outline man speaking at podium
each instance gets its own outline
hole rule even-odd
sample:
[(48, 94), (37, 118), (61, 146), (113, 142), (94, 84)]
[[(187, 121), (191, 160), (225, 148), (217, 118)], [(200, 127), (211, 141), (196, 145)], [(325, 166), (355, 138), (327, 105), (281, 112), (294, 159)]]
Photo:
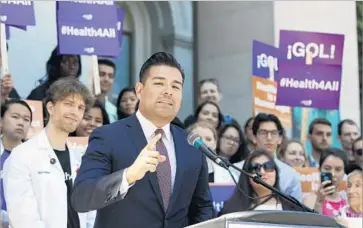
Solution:
[(187, 143), (187, 132), (169, 123), (175, 118), (181, 104), (184, 74), (179, 64), (173, 56), (166, 53), (160, 52), (151, 56), (143, 65), (140, 71), (140, 81), (136, 85), (136, 92), (139, 99), (139, 108), (135, 115), (97, 129), (91, 134), (87, 150), (83, 158), (81, 167), (75, 181), (71, 201), (75, 210), (79, 212), (98, 210), (94, 228), (162, 228), (178, 228), (204, 221), (213, 218), (213, 208), (211, 196), (208, 184), (208, 173), (206, 159), (201, 153)]

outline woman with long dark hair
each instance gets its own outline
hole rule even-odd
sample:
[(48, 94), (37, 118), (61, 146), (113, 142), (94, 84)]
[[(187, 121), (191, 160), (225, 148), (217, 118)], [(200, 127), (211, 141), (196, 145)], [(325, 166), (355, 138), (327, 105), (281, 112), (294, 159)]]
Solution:
[(47, 75), (38, 81), (41, 84), (31, 91), (32, 92), (28, 95), (27, 99), (32, 100), (42, 100), (46, 97), (46, 92), (51, 85), (57, 80), (61, 78), (68, 77), (72, 77), (79, 78), (81, 74), (81, 60), (79, 55), (66, 55), (58, 54), (58, 46), (52, 51), (51, 55), (46, 64), (46, 71)]
[[(221, 215), (236, 212), (254, 210), (287, 210), (296, 211), (301, 210), (287, 201), (275, 195), (268, 189), (261, 185), (256, 183), (247, 176), (242, 174), (239, 179), (238, 184), (240, 191), (236, 188), (235, 192), (230, 199), (226, 202), (224, 207), (220, 214)], [(279, 190), (279, 170), (273, 158), (270, 153), (264, 150), (258, 150), (251, 153), (246, 159), (242, 169), (253, 176), (260, 175), (262, 180), (268, 184)]]
[[(217, 131), (222, 125), (224, 121), (223, 115), (222, 115), (219, 107), (215, 102), (207, 100), (199, 105), (195, 111), (194, 116), (196, 121), (206, 121), (210, 123)], [(188, 127), (187, 124), (186, 127)]]
[(136, 110), (138, 99), (136, 95), (136, 92), (134, 88), (124, 88), (120, 93), (118, 97), (116, 105), (117, 105), (117, 112), (118, 118), (119, 120), (127, 117), (133, 114)]

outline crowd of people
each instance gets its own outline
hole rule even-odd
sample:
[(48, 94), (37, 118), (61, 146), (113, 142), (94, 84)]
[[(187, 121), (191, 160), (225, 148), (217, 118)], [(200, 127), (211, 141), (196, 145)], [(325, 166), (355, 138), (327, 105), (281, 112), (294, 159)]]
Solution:
[[(71, 194), (74, 180), (78, 173), (72, 168), (75, 163), (81, 163), (82, 157), (72, 158), (72, 151), (66, 146), (67, 136), (91, 137), (95, 129), (134, 117), (142, 104), (136, 89), (131, 87), (122, 89), (115, 103), (107, 97), (113, 87), (116, 66), (111, 60), (103, 59), (98, 60), (101, 91), (100, 95), (92, 96), (86, 86), (78, 81), (81, 74), (81, 56), (71, 55), (59, 55), (55, 48), (46, 64), (46, 77), (39, 79), (39, 85), (29, 93), (26, 99), (44, 101), (44, 123), (47, 130), (30, 139), (26, 137), (32, 121), (32, 111), (28, 104), (20, 97), (14, 86), (12, 76), (4, 75), (1, 80), (1, 169), (2, 173), (1, 186), (2, 215), (3, 221), (7, 221), (7, 212), (12, 213), (9, 217), (15, 228), (30, 227), (93, 227), (96, 215), (95, 209), (78, 213), (71, 207)], [(187, 132), (199, 134), (205, 143), (218, 154), (252, 175), (260, 175), (263, 180), (288, 195), (292, 196), (325, 216), (363, 217), (362, 201), (363, 189), (363, 142), (359, 127), (355, 122), (349, 119), (342, 120), (337, 127), (339, 139), (332, 139), (332, 125), (327, 119), (317, 118), (310, 123), (307, 139), (311, 142), (312, 149), (311, 153), (307, 153), (305, 146), (299, 139), (289, 139), (278, 117), (272, 114), (262, 113), (250, 117), (242, 124), (231, 116), (225, 114), (221, 108), (222, 92), (216, 79), (205, 79), (200, 81), (196, 94), (198, 98), (198, 104), (194, 112), (183, 121), (176, 117), (170, 123)], [(207, 159), (208, 183), (233, 183), (233, 177), (245, 194), (238, 191), (225, 203), (220, 215), (232, 212), (254, 210), (301, 210), (301, 209), (273, 195), (269, 190), (231, 169), (232, 177), (229, 172)], [(332, 173), (332, 179), (321, 183), (318, 191), (307, 198), (303, 197), (299, 175), (293, 168), (314, 167), (323, 172)], [(48, 168), (36, 161), (43, 159), (56, 164), (67, 175), (66, 184), (62, 186), (56, 181), (49, 181), (48, 191), (54, 191), (50, 198), (34, 186), (48, 176), (40, 172), (47, 172)], [(30, 180), (32, 167), (38, 166), (38, 180)], [(56, 226), (45, 223), (41, 226), (36, 221), (43, 219), (64, 225)], [(49, 154), (46, 150), (41, 154), (42, 147), (53, 148), (56, 158)], [(332, 140), (340, 140), (342, 148), (332, 148)], [(54, 207), (60, 208), (57, 214), (48, 213), (47, 209)], [(343, 180), (347, 181), (346, 189), (340, 191), (338, 187)], [(60, 197), (65, 201), (57, 204), (52, 198)], [(27, 194), (37, 194), (32, 198), (21, 198)], [(50, 146), (44, 144), (47, 132)], [(103, 159), (95, 153), (93, 159)], [(33, 221), (35, 226), (29, 226), (28, 221)], [(32, 193), (25, 188), (35, 188)], [(29, 145), (33, 145), (35, 149), (29, 149)], [(69, 115), (71, 108), (74, 113)], [(46, 208), (40, 208), (37, 203)], [(28, 207), (22, 209), (22, 204)], [(154, 65), (166, 64), (162, 62)]]

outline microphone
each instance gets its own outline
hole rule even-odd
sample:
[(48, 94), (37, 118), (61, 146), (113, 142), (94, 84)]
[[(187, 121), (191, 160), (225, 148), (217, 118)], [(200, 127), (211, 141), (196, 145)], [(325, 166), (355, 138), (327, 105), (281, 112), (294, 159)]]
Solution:
[(220, 166), (226, 169), (228, 169), (228, 166), (225, 161), (220, 158), (217, 154), (204, 143), (198, 133), (190, 133), (187, 138), (189, 144), (195, 147), (199, 150), (207, 157)]

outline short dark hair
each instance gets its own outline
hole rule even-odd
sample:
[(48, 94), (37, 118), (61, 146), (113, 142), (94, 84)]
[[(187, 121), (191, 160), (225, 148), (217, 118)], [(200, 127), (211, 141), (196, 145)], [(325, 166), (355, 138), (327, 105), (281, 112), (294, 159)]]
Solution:
[(108, 59), (99, 59), (98, 61), (98, 65), (105, 65), (111, 67), (115, 70), (116, 70), (116, 66), (114, 62)]
[(255, 135), (256, 136), (261, 124), (265, 122), (271, 122), (275, 123), (276, 126), (280, 136), (284, 134), (284, 129), (281, 123), (281, 122), (277, 116), (273, 114), (259, 113), (258, 115), (254, 117), (254, 121), (252, 127), (253, 135)]
[(342, 132), (342, 128), (344, 124), (353, 125), (357, 126), (357, 125), (353, 120), (349, 119), (345, 119), (341, 121), (340, 121), (338, 125), (338, 135), (341, 136)]
[(346, 152), (343, 151), (343, 150), (336, 148), (327, 148), (322, 151), (322, 156), (320, 157), (319, 164), (320, 169), (325, 160), (330, 156), (336, 157), (341, 159), (343, 162), (345, 168), (348, 164), (348, 158)]
[(62, 78), (54, 82), (47, 91), (46, 96), (44, 100), (44, 104), (45, 108), (48, 102), (52, 102), (55, 103), (64, 99), (68, 96), (73, 94), (77, 94), (81, 95), (84, 101), (86, 106), (86, 110), (88, 110), (93, 105), (94, 99), (89, 90), (86, 86), (77, 79), (75, 78)]
[(182, 75), (183, 83), (184, 81), (185, 75), (183, 70), (181, 66), (173, 55), (165, 52), (158, 52), (154, 54), (149, 58), (146, 61), (142, 66), (139, 75), (139, 81), (143, 84), (146, 80), (146, 75), (149, 69), (153, 66), (157, 66), (164, 65), (176, 68), (179, 70)]
[(19, 99), (7, 99), (1, 106), (1, 118), (3, 118), (5, 114), (8, 110), (11, 105), (15, 104), (19, 104), (24, 106), (29, 110), (30, 114), (30, 119), (32, 122), (32, 111), (28, 103), (23, 100)]
[(311, 136), (312, 132), (313, 134), (314, 126), (318, 124), (327, 125), (327, 126), (332, 127), (332, 126), (331, 122), (324, 118), (318, 118), (314, 119), (310, 124), (309, 127), (309, 131), (308, 131)]
[(356, 143), (363, 140), (362, 136), (359, 137), (353, 141), (352, 147), (353, 153), (354, 153), (356, 149), (355, 146)]

